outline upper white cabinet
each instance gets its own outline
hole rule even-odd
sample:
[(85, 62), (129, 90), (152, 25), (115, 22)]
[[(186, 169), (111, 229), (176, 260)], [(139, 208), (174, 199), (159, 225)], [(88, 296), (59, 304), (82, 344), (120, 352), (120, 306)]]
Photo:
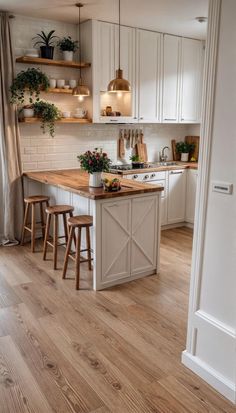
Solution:
[(143, 30), (137, 30), (136, 35), (136, 43), (137, 41), (136, 50), (137, 50), (136, 57), (136, 91), (137, 95), (136, 106), (136, 113), (139, 121), (152, 123), (160, 120), (159, 112), (160, 106), (160, 79), (161, 57), (161, 36), (159, 33)]
[[(119, 65), (118, 40), (119, 36), (118, 25), (99, 21), (89, 21), (82, 24), (85, 54), (86, 59), (92, 63), (90, 80), (88, 77), (89, 71), (87, 70), (84, 76), (92, 91), (92, 116), (94, 122), (119, 123), (199, 123), (201, 114), (202, 71), (203, 67), (203, 41), (190, 39), (125, 26), (121, 26), (121, 69), (123, 69), (124, 78), (128, 79), (131, 85), (131, 93), (107, 93), (107, 87), (110, 81), (115, 78), (115, 72)], [(120, 112), (122, 116), (102, 116), (104, 110), (107, 106), (111, 106), (113, 112)]]
[(106, 92), (108, 84), (115, 76), (115, 36), (114, 25), (109, 23), (98, 22), (97, 30), (98, 39), (97, 37), (98, 43), (97, 41), (98, 49), (98, 69), (99, 67), (98, 76), (98, 82), (99, 90)]
[(163, 68), (162, 85), (163, 89), (162, 104), (162, 122), (195, 123), (199, 123), (201, 119), (201, 105), (202, 83), (203, 55), (203, 42), (198, 40), (188, 39), (170, 35), (163, 35)]
[(203, 43), (197, 40), (182, 38), (181, 57), (181, 90), (180, 97), (181, 95), (180, 106), (180, 121), (189, 123), (193, 122), (200, 122), (201, 114), (202, 79), (203, 57)]
[(163, 78), (162, 76), (163, 83), (163, 89), (162, 112), (162, 120), (165, 122), (178, 122), (179, 116), (179, 107), (180, 87), (180, 61), (181, 39), (180, 37), (169, 35), (163, 35)]

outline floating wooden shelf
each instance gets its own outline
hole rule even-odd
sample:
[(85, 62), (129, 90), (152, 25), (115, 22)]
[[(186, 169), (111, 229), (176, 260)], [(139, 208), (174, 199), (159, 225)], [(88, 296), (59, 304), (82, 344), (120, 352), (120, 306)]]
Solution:
[[(63, 118), (61, 119), (56, 121), (56, 123), (71, 123), (86, 124), (91, 123), (91, 121), (90, 119), (76, 118)], [(36, 117), (31, 117), (33, 118), (23, 118), (18, 121), (20, 122), (29, 124), (40, 123), (41, 121), (41, 119)]]
[(46, 93), (53, 93), (72, 94), (72, 89), (56, 88), (49, 88)]
[(55, 60), (51, 59), (39, 58), (26, 56), (23, 56), (16, 58), (16, 62), (19, 63), (37, 64), (44, 65), (58, 66), (72, 68), (87, 68), (91, 66), (91, 64), (89, 63), (81, 62), (81, 64), (78, 62), (73, 61)]

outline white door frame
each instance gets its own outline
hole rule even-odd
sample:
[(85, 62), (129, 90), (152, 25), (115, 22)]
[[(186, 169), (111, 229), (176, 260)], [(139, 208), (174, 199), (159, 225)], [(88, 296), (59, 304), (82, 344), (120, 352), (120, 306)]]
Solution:
[(197, 330), (194, 322), (196, 315), (200, 308), (200, 297), (202, 278), (203, 261), (205, 237), (205, 232), (209, 191), (209, 184), (210, 166), (212, 143), (214, 112), (215, 89), (220, 26), (221, 8), (222, 0), (209, 0), (208, 27), (205, 58), (203, 88), (202, 122), (200, 132), (201, 140), (199, 160), (199, 176), (197, 185), (194, 234), (193, 247), (189, 304), (188, 325), (186, 349), (182, 354), (182, 362), (188, 367), (205, 380), (231, 401), (235, 402), (235, 388), (215, 371), (196, 357)]

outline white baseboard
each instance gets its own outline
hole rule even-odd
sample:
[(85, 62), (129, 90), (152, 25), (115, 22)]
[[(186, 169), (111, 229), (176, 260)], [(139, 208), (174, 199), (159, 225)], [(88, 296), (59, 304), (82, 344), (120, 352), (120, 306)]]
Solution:
[(192, 355), (185, 350), (182, 353), (182, 363), (191, 370), (199, 376), (204, 380), (225, 397), (233, 403), (236, 404), (236, 384), (230, 381), (213, 369), (206, 363), (201, 360), (197, 357)]
[(194, 225), (190, 223), (186, 222), (182, 222), (178, 223), (162, 225), (161, 227), (161, 230), (165, 230), (177, 228), (182, 227), (187, 227), (193, 229), (194, 227)]

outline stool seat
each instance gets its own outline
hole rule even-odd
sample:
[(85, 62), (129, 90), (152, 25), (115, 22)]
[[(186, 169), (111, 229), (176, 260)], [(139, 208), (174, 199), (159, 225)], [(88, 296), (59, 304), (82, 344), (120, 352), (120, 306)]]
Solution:
[(35, 196), (31, 196), (24, 198), (24, 202), (27, 203), (31, 204), (34, 203), (38, 203), (45, 202), (49, 201), (50, 197), (41, 195), (33, 195)]
[(75, 227), (73, 228), (80, 227), (89, 227), (93, 225), (93, 217), (89, 215), (81, 215), (77, 216), (69, 217), (67, 222), (69, 227)]
[(74, 209), (74, 207), (69, 205), (56, 205), (48, 207), (45, 210), (47, 214), (53, 214), (57, 215), (60, 214), (69, 213), (73, 211)]

